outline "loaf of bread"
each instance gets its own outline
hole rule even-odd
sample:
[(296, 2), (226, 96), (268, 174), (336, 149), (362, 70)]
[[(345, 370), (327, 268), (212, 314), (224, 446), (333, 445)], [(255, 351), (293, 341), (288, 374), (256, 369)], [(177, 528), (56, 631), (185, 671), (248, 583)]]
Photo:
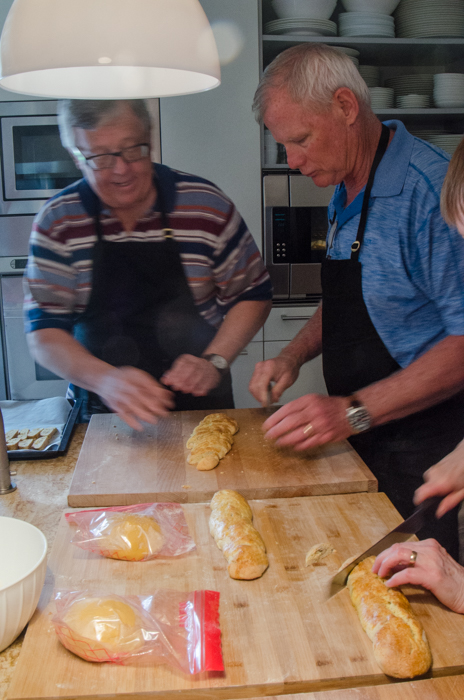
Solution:
[(129, 561), (140, 561), (160, 551), (165, 541), (161, 528), (157, 521), (152, 516), (133, 513), (115, 513), (108, 514), (105, 522), (106, 526), (99, 531), (98, 546), (102, 555), (111, 558)]
[(137, 613), (131, 605), (116, 598), (105, 598), (95, 597), (91, 598), (79, 599), (72, 604), (63, 616), (63, 621), (72, 634), (66, 634), (62, 628), (59, 635), (61, 641), (70, 651), (86, 660), (99, 662), (111, 660), (114, 655), (125, 655), (136, 652), (145, 644), (142, 629), (142, 622)]
[(213, 469), (231, 448), (233, 441), (233, 435), (238, 431), (238, 425), (235, 420), (222, 413), (215, 413), (206, 416), (193, 431), (185, 446), (191, 451), (188, 459), (188, 463), (195, 466), (199, 470), (209, 470)]
[(239, 493), (231, 490), (221, 490), (214, 495), (210, 503), (212, 511), (209, 521), (209, 529), (216, 542), (217, 546), (221, 549), (228, 563), (228, 572), (231, 578), (251, 580), (260, 577), (269, 566), (265, 545), (260, 535), (252, 523), (252, 512), (248, 503)]
[(374, 656), (382, 671), (387, 675), (398, 678), (412, 678), (423, 674), (431, 667), (432, 657), (427, 638), (420, 622), (415, 616), (407, 599), (399, 590), (387, 587), (382, 579), (372, 572), (372, 567), (375, 557), (371, 556), (359, 563), (349, 575), (347, 583), (353, 605), (356, 609), (363, 628), (373, 643)]

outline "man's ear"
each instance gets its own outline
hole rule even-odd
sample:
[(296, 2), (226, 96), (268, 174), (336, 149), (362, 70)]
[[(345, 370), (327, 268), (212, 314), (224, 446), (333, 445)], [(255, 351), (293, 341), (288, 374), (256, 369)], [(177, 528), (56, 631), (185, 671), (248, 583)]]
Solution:
[(333, 104), (335, 107), (343, 117), (348, 125), (352, 125), (357, 119), (359, 112), (359, 105), (358, 100), (350, 88), (342, 87), (337, 89), (333, 96)]

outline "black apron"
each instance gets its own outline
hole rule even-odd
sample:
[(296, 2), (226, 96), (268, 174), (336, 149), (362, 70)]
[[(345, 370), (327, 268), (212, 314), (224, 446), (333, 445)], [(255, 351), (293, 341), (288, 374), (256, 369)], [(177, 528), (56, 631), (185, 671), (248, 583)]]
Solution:
[[(382, 124), (382, 133), (365, 190), (356, 241), (352, 245), (351, 259), (330, 260), (330, 250), (322, 265), (322, 329), (323, 371), (329, 395), (347, 396), (400, 370), (400, 366), (390, 354), (377, 332), (370, 318), (362, 293), (362, 268), (359, 257), (365, 231), (370, 195), (376, 169), (388, 145), (389, 129)], [(405, 519), (414, 511), (413, 498), (414, 492), (423, 482), (422, 474), (452, 450), (464, 436), (464, 396), (459, 394), (446, 401), (402, 419), (391, 422), (350, 438), (350, 442), (379, 480), (379, 491), (384, 491)], [(459, 552), (457, 508), (439, 520), (431, 516), (430, 523), (419, 534), (420, 538), (435, 537), (457, 560)]]
[[(100, 218), (100, 201), (83, 179), (77, 186), (84, 208), (95, 220), (97, 239), (93, 252), (92, 288), (88, 305), (74, 325), (73, 335), (92, 355), (114, 366), (131, 366), (143, 370), (158, 380), (181, 354), (201, 356), (217, 332), (198, 312), (184, 272), (178, 244), (169, 228), (162, 187), (155, 181), (164, 237), (164, 242), (111, 242), (104, 240)], [(199, 409), (214, 410), (234, 407), (230, 372), (222, 378), (221, 384), (203, 398), (175, 391), (175, 410), (192, 410)], [(72, 387), (75, 397), (84, 399), (79, 420), (87, 422), (92, 414), (111, 412), (100, 397), (79, 387)]]

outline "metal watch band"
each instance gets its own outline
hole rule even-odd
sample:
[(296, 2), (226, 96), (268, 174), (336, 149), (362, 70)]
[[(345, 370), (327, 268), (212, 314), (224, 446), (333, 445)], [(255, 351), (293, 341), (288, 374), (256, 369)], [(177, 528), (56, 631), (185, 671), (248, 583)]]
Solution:
[(355, 434), (363, 432), (369, 429), (372, 424), (372, 419), (367, 409), (355, 396), (349, 398), (351, 398), (350, 406), (346, 411), (346, 416), (351, 428)]

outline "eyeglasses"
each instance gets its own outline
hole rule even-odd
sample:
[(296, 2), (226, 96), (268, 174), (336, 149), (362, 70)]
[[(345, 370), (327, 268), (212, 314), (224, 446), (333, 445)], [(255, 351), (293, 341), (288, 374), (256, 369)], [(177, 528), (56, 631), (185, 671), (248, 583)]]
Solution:
[(109, 153), (96, 155), (87, 157), (82, 154), (78, 149), (74, 149), (74, 152), (78, 160), (82, 163), (86, 162), (92, 169), (97, 170), (109, 169), (115, 167), (117, 157), (121, 158), (127, 163), (136, 162), (148, 156), (150, 152), (150, 145), (146, 143), (142, 143), (129, 147), (125, 148), (118, 152)]

